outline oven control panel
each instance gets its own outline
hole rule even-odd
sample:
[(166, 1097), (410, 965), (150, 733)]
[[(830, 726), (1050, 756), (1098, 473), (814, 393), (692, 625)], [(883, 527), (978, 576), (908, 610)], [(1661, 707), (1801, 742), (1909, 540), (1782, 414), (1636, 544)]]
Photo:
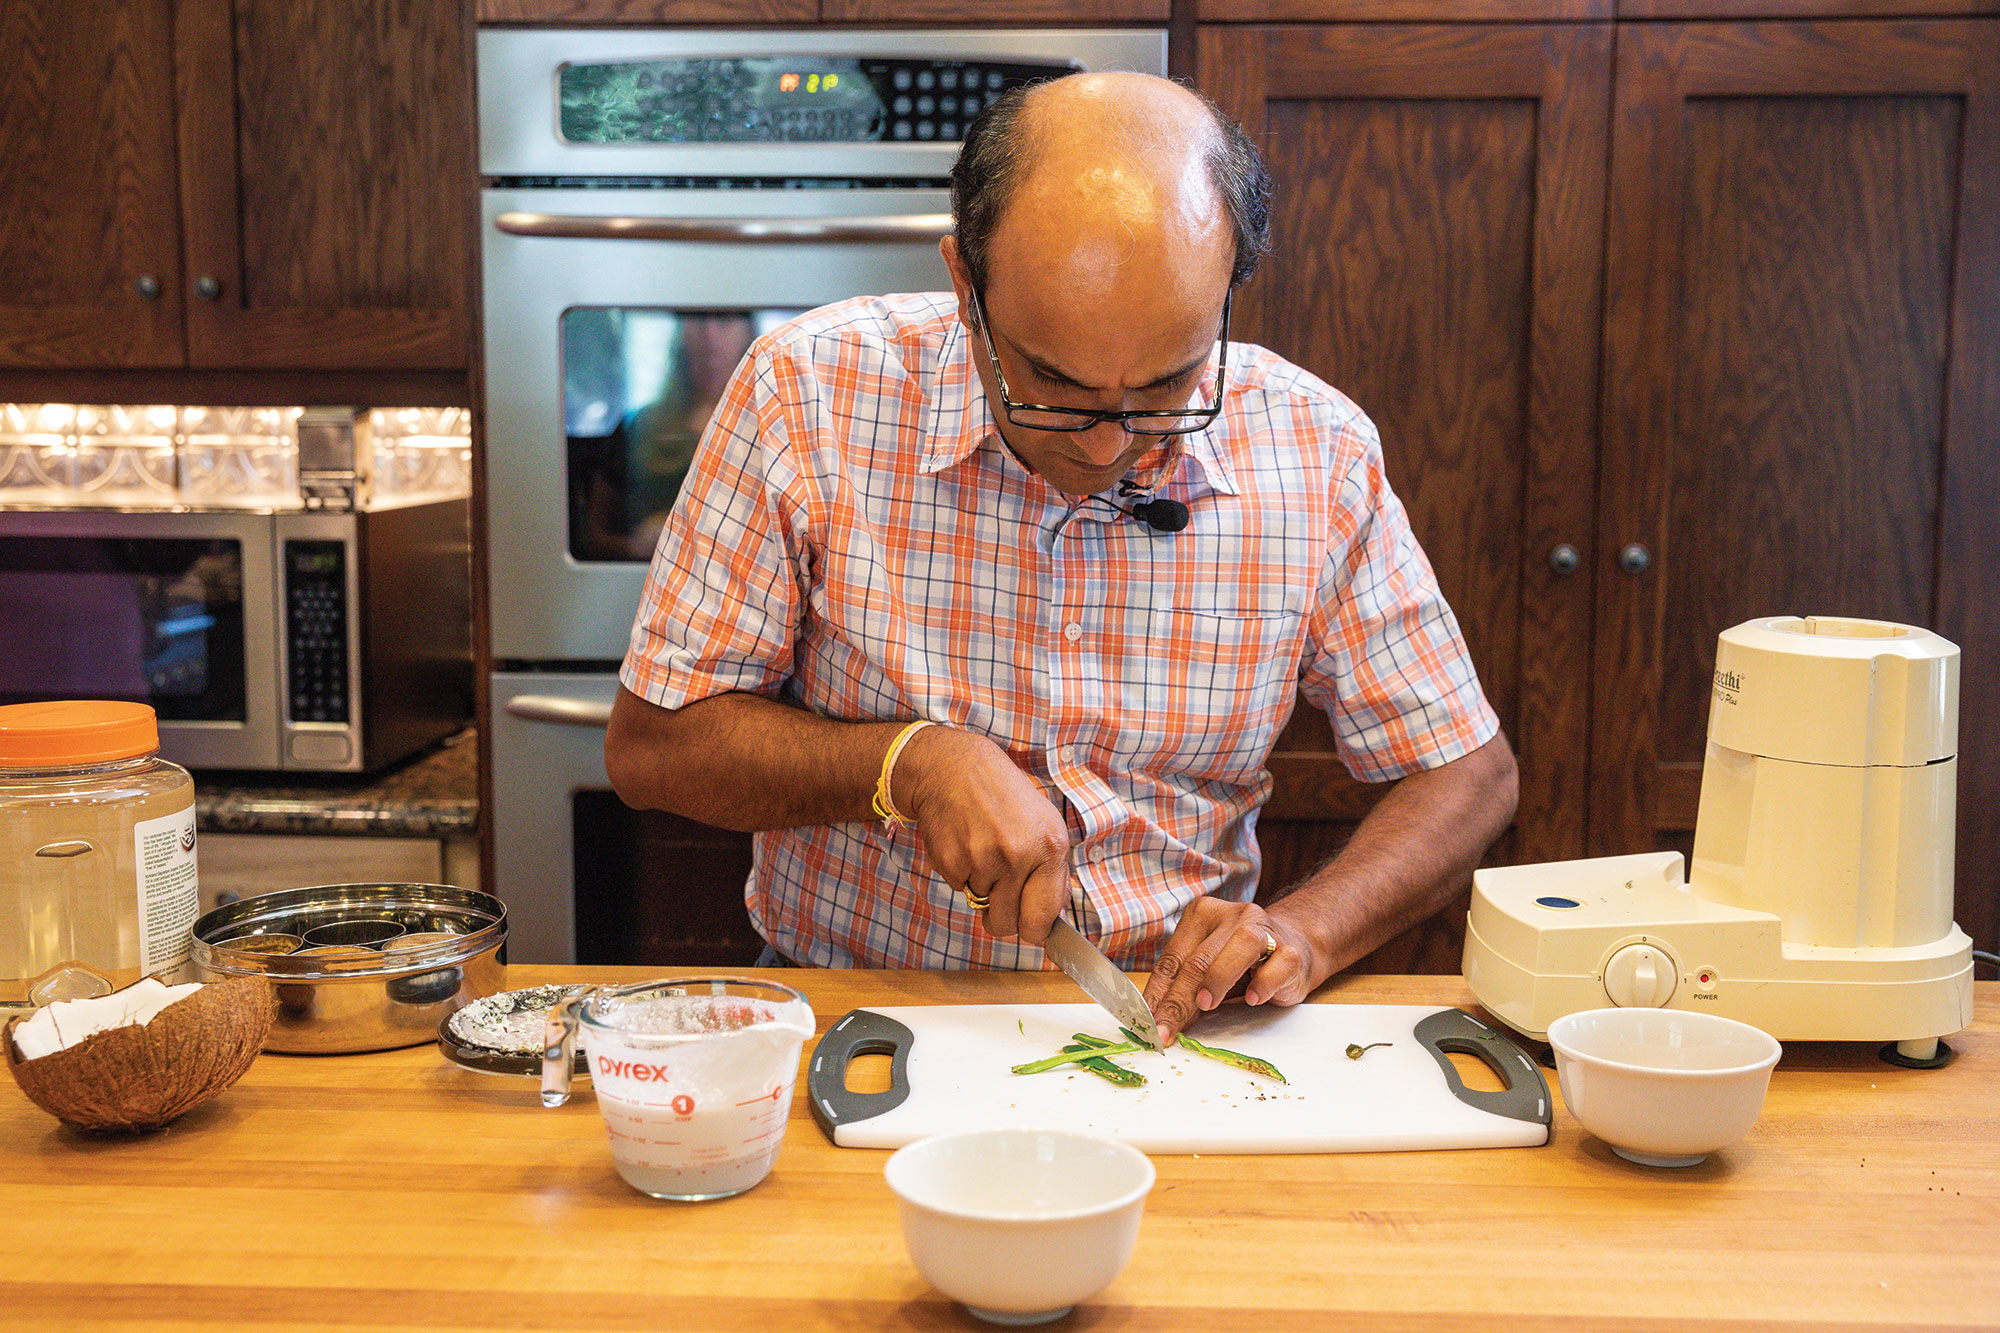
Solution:
[(1074, 61), (789, 56), (705, 57), (565, 64), (558, 73), (559, 121), (564, 140), (591, 144), (956, 142), (979, 112), (1007, 90), (1081, 69)]

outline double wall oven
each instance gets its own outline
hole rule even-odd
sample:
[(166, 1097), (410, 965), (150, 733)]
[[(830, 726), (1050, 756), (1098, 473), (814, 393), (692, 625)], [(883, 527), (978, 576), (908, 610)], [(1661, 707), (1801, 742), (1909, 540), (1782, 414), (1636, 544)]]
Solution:
[(683, 31), (492, 29), (477, 35), (483, 230), (485, 498), (493, 675), (485, 752), (492, 767), (492, 887), (510, 906), (510, 957), (529, 962), (747, 963), (760, 948), (741, 905), (749, 839), (621, 805), (604, 776), (603, 731), (652, 547), (723, 385), (752, 339), (801, 311), (857, 295), (948, 288), (937, 244), (949, 227), (948, 175), (968, 120), (1008, 87), (1079, 68), (1166, 72), (1164, 30)]

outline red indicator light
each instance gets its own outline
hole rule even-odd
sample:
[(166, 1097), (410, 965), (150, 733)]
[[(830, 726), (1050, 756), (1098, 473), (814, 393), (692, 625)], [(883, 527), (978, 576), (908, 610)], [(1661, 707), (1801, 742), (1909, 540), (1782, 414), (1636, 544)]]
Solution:
[(780, 76), (779, 83), (779, 92), (784, 93), (796, 92), (800, 85), (800, 75), (796, 73), (785, 73)]

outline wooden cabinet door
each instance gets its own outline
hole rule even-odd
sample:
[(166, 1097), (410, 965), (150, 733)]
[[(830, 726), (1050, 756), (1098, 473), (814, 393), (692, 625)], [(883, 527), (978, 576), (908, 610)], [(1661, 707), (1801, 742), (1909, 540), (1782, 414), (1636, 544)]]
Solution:
[[(1521, 759), (1521, 810), (1499, 860), (1548, 860), (1583, 853), (1599, 294), (1610, 49), (1609, 26), (1367, 26), (1202, 28), (1198, 43), (1199, 84), (1264, 148), (1274, 176), (1273, 251), (1236, 303), (1243, 338), (1264, 343), (1350, 395), (1380, 427), (1388, 473), (1468, 638), (1481, 679)], [(1268, 891), (1309, 871), (1378, 794), (1345, 777), (1325, 719), (1307, 706), (1293, 719), (1271, 761), (1278, 791), (1260, 822)], [(1403, 966), (1456, 970), (1463, 912), (1442, 914), (1442, 938), (1397, 960)], [(1565, 574), (1550, 557), (1567, 545), (1583, 563)]]
[(174, 172), (171, 0), (94, 0), (90, 3), (0, 0), (0, 52), (6, 53), (0, 104), (0, 361), (0, 366), (168, 367), (182, 364), (179, 213)]
[(186, 229), (185, 270), (189, 362), (195, 366), (331, 369), (459, 368), (465, 366), (473, 176), (464, 5), (393, 0), (180, 0), (175, 44), (181, 108), (180, 165)]
[(1691, 842), (1718, 632), (1753, 616), (1809, 613), (1881, 618), (1931, 627), (1962, 647), (1957, 920), (1992, 948), (2000, 910), (2000, 587), (2000, 21), (1619, 26), (1609, 241), (1591, 850), (1604, 855)]

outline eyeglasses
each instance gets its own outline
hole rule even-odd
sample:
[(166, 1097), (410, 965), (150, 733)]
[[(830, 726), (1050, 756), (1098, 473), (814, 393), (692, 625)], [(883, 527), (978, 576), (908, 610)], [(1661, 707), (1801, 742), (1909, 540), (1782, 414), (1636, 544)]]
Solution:
[(1007, 384), (995, 351), (980, 291), (971, 291), (979, 328), (993, 371), (1003, 408), (1010, 423), (1043, 432), (1082, 432), (1102, 422), (1116, 423), (1129, 434), (1158, 435), (1182, 435), (1197, 432), (1213, 422), (1220, 415), (1227, 354), (1231, 293), (1224, 298), (1217, 369), (1217, 399), (1211, 407), (1170, 411), (1151, 410), (1107, 411), (1018, 403), (1009, 396)]

